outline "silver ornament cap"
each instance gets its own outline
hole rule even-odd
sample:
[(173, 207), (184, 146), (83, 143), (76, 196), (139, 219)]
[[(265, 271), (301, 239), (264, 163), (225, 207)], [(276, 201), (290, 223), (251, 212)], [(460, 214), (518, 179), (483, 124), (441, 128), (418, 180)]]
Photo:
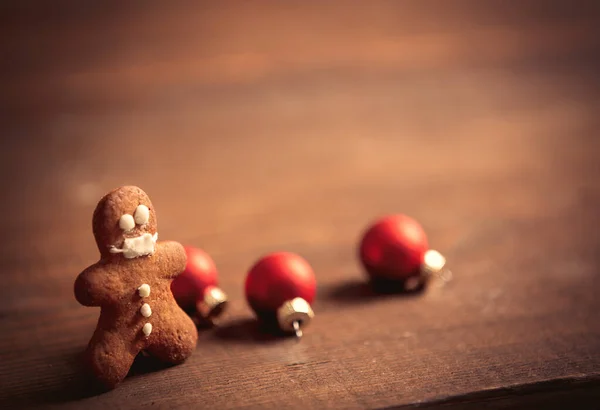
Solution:
[(196, 306), (199, 316), (205, 320), (211, 320), (221, 315), (225, 309), (228, 302), (227, 296), (219, 287), (211, 286), (205, 290), (203, 299), (198, 302)]
[(439, 252), (435, 250), (429, 250), (425, 252), (421, 268), (423, 273), (427, 276), (435, 275), (442, 279), (445, 283), (446, 282), (450, 281), (452, 277), (452, 272), (446, 268), (446, 258)]

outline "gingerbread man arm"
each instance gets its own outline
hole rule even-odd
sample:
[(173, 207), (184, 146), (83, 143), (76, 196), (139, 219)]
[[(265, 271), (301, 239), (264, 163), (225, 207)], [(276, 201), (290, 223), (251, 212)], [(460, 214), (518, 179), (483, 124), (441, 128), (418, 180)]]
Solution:
[(111, 274), (109, 267), (100, 263), (97, 263), (90, 266), (78, 275), (74, 285), (74, 291), (77, 301), (84, 306), (101, 306), (110, 300), (114, 299), (117, 289), (114, 278)]
[(167, 279), (173, 279), (185, 270), (187, 259), (186, 253), (183, 246), (180, 243), (172, 241), (165, 241), (157, 244), (158, 262), (161, 275)]

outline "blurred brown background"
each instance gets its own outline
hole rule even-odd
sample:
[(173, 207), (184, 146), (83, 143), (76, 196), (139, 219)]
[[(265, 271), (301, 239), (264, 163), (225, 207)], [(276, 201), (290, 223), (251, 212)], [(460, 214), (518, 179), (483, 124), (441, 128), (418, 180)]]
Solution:
[[(147, 406), (213, 408), (377, 408), (421, 403), (473, 408), (544, 405), (593, 407), (600, 395), (599, 248), (600, 8), (597, 1), (421, 1), (157, 2), (4, 2), (0, 7), (0, 144), (1, 205), (0, 404), (15, 407), (34, 404), (94, 408)], [(132, 376), (116, 391), (94, 396), (82, 381), (78, 358), (94, 328), (98, 310), (79, 306), (71, 293), (75, 276), (98, 257), (91, 231), (91, 213), (102, 194), (126, 183), (146, 189), (158, 210), (160, 237), (204, 248), (214, 257), (221, 274), (221, 286), (232, 298), (231, 310), (219, 328), (201, 331), (197, 354), (180, 367)], [(405, 212), (423, 223), (433, 247), (447, 255), (456, 279), (446, 287), (433, 286), (419, 297), (381, 297), (370, 293), (354, 254), (360, 234), (373, 217), (392, 212)], [(241, 288), (247, 268), (262, 254), (276, 250), (294, 250), (312, 262), (319, 284), (315, 319), (302, 341), (265, 339), (256, 329)]]

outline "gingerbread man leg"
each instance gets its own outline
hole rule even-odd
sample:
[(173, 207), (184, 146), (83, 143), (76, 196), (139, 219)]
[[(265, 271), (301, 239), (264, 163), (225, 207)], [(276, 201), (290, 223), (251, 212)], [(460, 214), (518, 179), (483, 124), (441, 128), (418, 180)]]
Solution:
[(134, 345), (123, 338), (119, 333), (105, 331), (98, 329), (94, 334), (88, 346), (87, 353), (89, 363), (94, 374), (99, 381), (107, 388), (113, 388), (123, 380), (127, 375), (138, 352)]
[(158, 330), (152, 334), (153, 338), (145, 350), (162, 362), (173, 364), (178, 364), (186, 360), (192, 353), (195, 349), (198, 337), (198, 333), (195, 324), (182, 310), (179, 318), (172, 321), (169, 325)]

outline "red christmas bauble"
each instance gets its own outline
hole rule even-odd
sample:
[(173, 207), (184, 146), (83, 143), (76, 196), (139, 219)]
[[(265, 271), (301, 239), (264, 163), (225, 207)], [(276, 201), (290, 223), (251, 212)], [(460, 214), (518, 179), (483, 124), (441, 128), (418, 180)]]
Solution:
[(196, 303), (204, 297), (204, 293), (210, 286), (217, 286), (218, 282), (218, 272), (215, 264), (212, 258), (202, 249), (186, 246), (185, 250), (187, 257), (187, 262), (185, 270), (172, 281), (171, 289), (178, 304), (185, 310), (191, 310), (195, 309)]
[(300, 297), (310, 304), (314, 301), (316, 293), (316, 281), (313, 270), (306, 260), (296, 254), (287, 252), (278, 252), (267, 255), (254, 264), (248, 273), (245, 284), (245, 291), (247, 302), (259, 317), (272, 317), (279, 308), (287, 301)]
[(419, 223), (406, 215), (398, 214), (384, 217), (378, 220), (368, 228), (364, 234), (360, 243), (359, 253), (360, 259), (368, 275), (373, 279), (396, 280), (405, 280), (410, 277), (420, 275), (425, 253), (428, 249), (428, 242), (425, 232)]

